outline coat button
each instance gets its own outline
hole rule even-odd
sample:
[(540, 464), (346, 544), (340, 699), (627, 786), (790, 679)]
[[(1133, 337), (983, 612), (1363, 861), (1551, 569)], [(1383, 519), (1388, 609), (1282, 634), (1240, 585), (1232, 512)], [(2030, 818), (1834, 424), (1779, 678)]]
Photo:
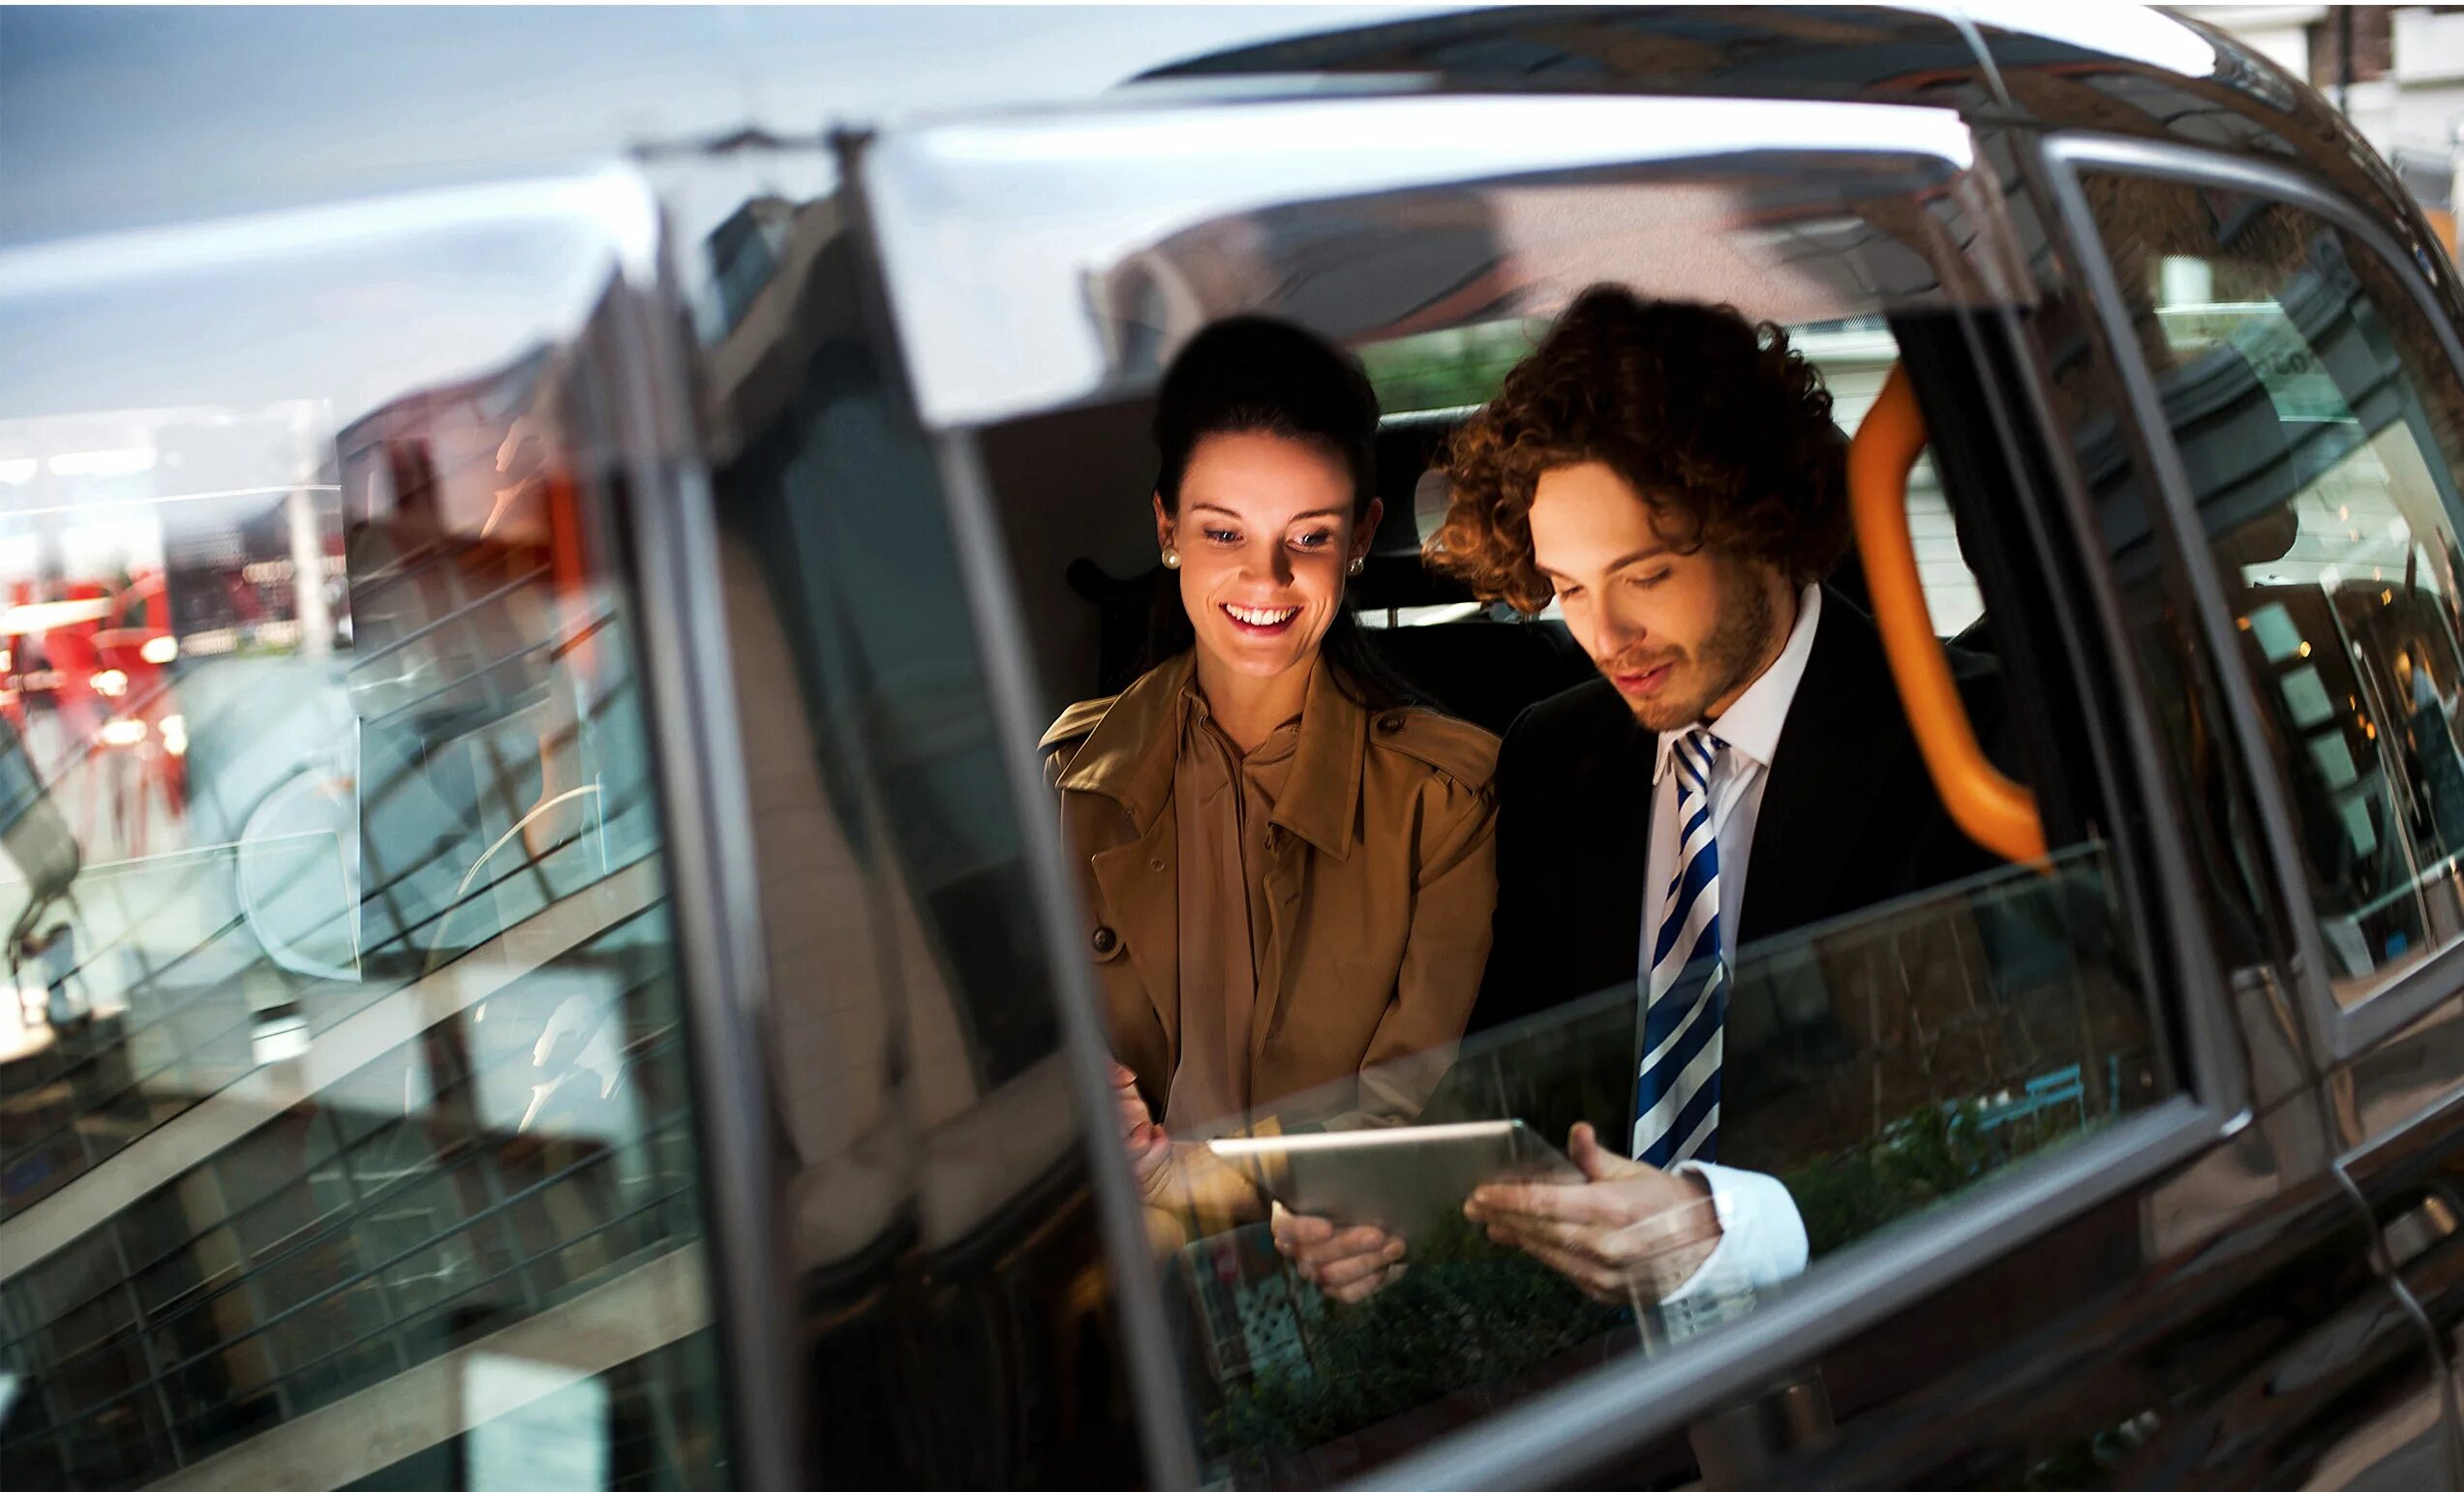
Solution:
[(1092, 932), (1091, 943), (1095, 952), (1101, 955), (1110, 955), (1118, 944), (1117, 934), (1109, 927), (1098, 926)]
[(1393, 734), (1402, 730), (1405, 723), (1404, 716), (1398, 712), (1385, 715), (1380, 717), (1376, 726), (1382, 733)]

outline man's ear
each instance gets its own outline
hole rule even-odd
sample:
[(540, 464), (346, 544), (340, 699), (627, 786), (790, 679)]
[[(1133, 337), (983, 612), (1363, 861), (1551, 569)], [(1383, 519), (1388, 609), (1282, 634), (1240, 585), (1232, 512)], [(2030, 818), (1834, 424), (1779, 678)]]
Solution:
[(1157, 542), (1159, 551), (1173, 547), (1175, 522), (1167, 511), (1159, 492), (1150, 497), (1156, 527)]

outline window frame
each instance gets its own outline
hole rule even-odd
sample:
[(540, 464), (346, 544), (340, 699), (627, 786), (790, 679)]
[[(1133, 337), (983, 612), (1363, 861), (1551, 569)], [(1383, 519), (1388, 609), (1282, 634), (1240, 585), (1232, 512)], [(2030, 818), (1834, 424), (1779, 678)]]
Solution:
[[(2210, 1150), (2248, 1122), (2246, 1070), (2236, 1054), (2226, 991), (2179, 875), (2164, 873), (2181, 854), (2169, 821), (2152, 812), (2146, 836), (2109, 837), (2121, 886), (2145, 892), (2127, 911), (2152, 1020), (2177, 1023), (2166, 1036), (2180, 1090), (2071, 1147), (1982, 1183), (1941, 1210), (1839, 1251), (1779, 1299), (1667, 1356), (1629, 1356), (1487, 1417), (1472, 1421), (1346, 1485), (1382, 1490), (1522, 1486), (1588, 1474), (1766, 1387), (1774, 1376), (1919, 1305), (1939, 1287)], [(1182, 1375), (1160, 1331), (1160, 1307), (1123, 1158), (1110, 1132), (1100, 1008), (1082, 957), (1058, 812), (1037, 766), (1033, 661), (1019, 631), (1003, 522), (980, 445), (980, 431), (1018, 411), (1005, 390), (949, 378), (938, 326), (898, 324), (950, 245), (919, 235), (916, 201), (880, 178), (914, 164), (910, 144), (893, 137), (854, 141), (844, 175), (870, 280), (870, 308), (935, 452), (999, 732), (1006, 742), (1027, 860), (1043, 873), (1038, 911), (1062, 1010), (1065, 1043), (1124, 1309), (1124, 1346), (1148, 1384), (1137, 1406), (1147, 1464), (1158, 1486), (1190, 1486), (1197, 1470), (1193, 1431), (1171, 1393)], [(2000, 450), (2039, 430), (2023, 375), (1996, 375), (1983, 339), (1999, 338), (2027, 366), (2013, 310), (2001, 304), (1962, 314), (1966, 350), (2003, 419), (1990, 438)], [(2081, 539), (2067, 479), (2035, 480), (2005, 460), (2027, 510), (2015, 525), (2025, 550), (2076, 549)], [(2157, 810), (2169, 805), (2147, 776), (2151, 736), (2107, 719), (2088, 732), (2110, 754), (2092, 765), (2108, 790)], [(2110, 610), (2053, 598), (2059, 619), (2118, 656)], [(2025, 190), (1998, 180), (1977, 131), (1962, 122), (1973, 170), (2000, 191)], [(1815, 158), (1855, 159), (1853, 129), (1828, 140), (1798, 142)], [(1458, 175), (1412, 177), (1397, 190), (1495, 178), (1499, 171), (1468, 168)], [(1708, 145), (1690, 151), (1635, 151), (1660, 167), (1719, 154)], [(1452, 101), (1511, 117), (1524, 100)], [(1890, 107), (1859, 105), (1825, 107), (1826, 117)], [(1660, 111), (1686, 110), (1698, 101), (1651, 100)], [(1969, 246), (1969, 254), (2007, 253), (2008, 241)], [(1018, 336), (1016, 323), (995, 326), (993, 336)], [(2092, 553), (2073, 554), (2093, 574)]]
[(2294, 169), (2186, 145), (2067, 131), (2041, 141), (2059, 215), (2076, 251), (2097, 323), (2126, 394), (2168, 542), (2194, 561), (2183, 564), (2204, 635), (2215, 656), (2236, 750), (2252, 769), (2257, 817), (2278, 897), (2291, 913), (2295, 964), (2284, 972), (2304, 1016), (2310, 1049), (2322, 1070), (2331, 1070), (2402, 1029), (2464, 988), (2464, 936), (2451, 940), (2410, 967), (2381, 978), (2351, 1005), (2339, 1004), (2328, 985), (2324, 942), (2298, 855), (2298, 837), (2284, 785), (2270, 763), (2254, 682), (2237, 660), (2239, 647), (2182, 462), (2149, 370), (2126, 316), (2113, 260), (2079, 179), (2084, 170), (2240, 192), (2311, 214), (2380, 259), (2411, 294), (2459, 384), (2464, 384), (2464, 348), (2450, 318), (2389, 231), (2347, 198)]

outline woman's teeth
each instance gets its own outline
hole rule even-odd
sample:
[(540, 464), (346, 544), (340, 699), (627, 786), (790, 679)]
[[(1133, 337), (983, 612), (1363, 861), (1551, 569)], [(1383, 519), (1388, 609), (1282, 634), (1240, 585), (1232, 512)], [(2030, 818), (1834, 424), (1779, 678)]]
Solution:
[(1227, 604), (1224, 608), (1234, 619), (1250, 625), (1265, 626), (1278, 625), (1295, 617), (1299, 608), (1262, 609), (1250, 608)]

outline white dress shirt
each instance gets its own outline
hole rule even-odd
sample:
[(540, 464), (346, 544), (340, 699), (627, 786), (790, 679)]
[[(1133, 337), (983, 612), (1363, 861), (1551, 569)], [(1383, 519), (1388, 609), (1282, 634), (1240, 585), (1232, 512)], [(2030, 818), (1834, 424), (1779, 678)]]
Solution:
[[(1788, 711), (1808, 664), (1820, 613), (1819, 586), (1803, 588), (1793, 627), (1780, 655), (1710, 727), (1724, 745), (1708, 784), (1718, 854), (1720, 953), (1733, 972), (1749, 861), (1760, 807)], [(1750, 1298), (1750, 1291), (1793, 1277), (1805, 1269), (1810, 1252), (1802, 1218), (1784, 1186), (1771, 1175), (1688, 1160), (1676, 1169), (1699, 1176), (1709, 1188), (1722, 1235), (1713, 1251), (1680, 1288), (1663, 1298), (1662, 1307), (1710, 1307), (1722, 1298)], [(1679, 784), (1669, 759), (1683, 728), (1658, 735), (1646, 859), (1638, 978), (1646, 990), (1669, 883), (1678, 872)]]

